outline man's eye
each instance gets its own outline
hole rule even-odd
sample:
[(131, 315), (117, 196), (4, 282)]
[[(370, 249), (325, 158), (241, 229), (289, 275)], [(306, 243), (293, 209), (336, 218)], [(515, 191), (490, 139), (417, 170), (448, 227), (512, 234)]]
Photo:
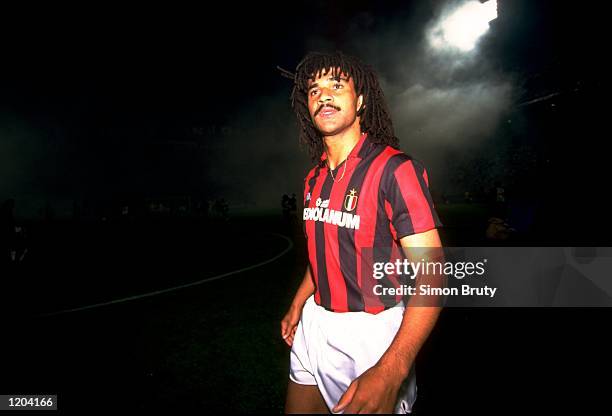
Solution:
[(340, 89), (343, 88), (342, 84), (337, 83), (339, 84), (334, 84), (334, 86), (332, 86), (336, 89)]
[(318, 92), (318, 90), (314, 89), (310, 91), (310, 95), (313, 96), (317, 94)]

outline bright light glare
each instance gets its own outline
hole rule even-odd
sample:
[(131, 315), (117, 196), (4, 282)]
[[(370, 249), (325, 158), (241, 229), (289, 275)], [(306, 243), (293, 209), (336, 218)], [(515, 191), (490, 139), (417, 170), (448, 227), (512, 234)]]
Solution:
[(465, 52), (472, 50), (475, 46), (478, 40), (489, 28), (488, 23), (497, 18), (497, 0), (490, 0), (484, 3), (477, 1), (470, 1), (460, 6), (452, 12), (441, 18), (439, 22), (435, 24), (431, 31), (429, 36), (431, 45), (436, 48), (440, 49), (447, 48), (455, 48)]

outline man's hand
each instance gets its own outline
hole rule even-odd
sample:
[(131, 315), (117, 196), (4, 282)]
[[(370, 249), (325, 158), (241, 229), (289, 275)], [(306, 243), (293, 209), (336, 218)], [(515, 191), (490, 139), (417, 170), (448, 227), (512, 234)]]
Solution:
[(292, 305), (289, 310), (284, 317), (281, 322), (281, 335), (287, 344), (291, 347), (293, 343), (295, 333), (301, 316), (302, 308), (298, 308)]
[(344, 410), (344, 413), (352, 414), (357, 413), (393, 413), (398, 394), (403, 378), (399, 371), (378, 364), (369, 369), (353, 381), (332, 410), (336, 412)]

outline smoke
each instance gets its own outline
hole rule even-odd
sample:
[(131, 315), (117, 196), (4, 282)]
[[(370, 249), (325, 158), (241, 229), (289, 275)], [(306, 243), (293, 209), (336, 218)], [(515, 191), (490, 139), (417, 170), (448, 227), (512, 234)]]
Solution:
[[(436, 9), (415, 9), (395, 17), (382, 16), (369, 13), (360, 13), (352, 17), (345, 34), (347, 41), (340, 45), (321, 35), (314, 35), (302, 40), (306, 50), (340, 50), (357, 55), (377, 70), (392, 113), (395, 129), (403, 150), (424, 162), (430, 174), (430, 180), (438, 189), (451, 187), (446, 161), (449, 156), (465, 159), (465, 154), (493, 138), (498, 127), (510, 107), (514, 84), (508, 76), (495, 70), (478, 47), (471, 51), (439, 50), (431, 46), (429, 33), (460, 3), (454, 1), (442, 4)], [(255, 201), (257, 205), (275, 206), (284, 192), (296, 192), (299, 200), (303, 178), (310, 167), (306, 155), (298, 152), (297, 129), (288, 101), (290, 89), (290, 84), (286, 90), (275, 95), (259, 98), (248, 104), (232, 123), (233, 128), (241, 133), (232, 140), (233, 153), (214, 158), (212, 169), (215, 173), (221, 170), (226, 192), (236, 201)]]
[(272, 96), (264, 96), (255, 98), (245, 105), (243, 109), (224, 129), (226, 133), (219, 140), (227, 141), (216, 146), (208, 160), (208, 177), (215, 180), (216, 194), (228, 200), (234, 209), (261, 210), (280, 209), (282, 195), (295, 193), (298, 201), (302, 198), (303, 181), (310, 166), (306, 150), (300, 151), (297, 136), (297, 128), (289, 100), (290, 88), (287, 84), (287, 90)]
[(0, 202), (8, 198), (13, 198), (17, 200), (15, 211), (17, 216), (31, 217), (36, 216), (49, 198), (54, 198), (56, 194), (63, 194), (69, 186), (64, 179), (66, 175), (66, 155), (62, 145), (63, 134), (59, 126), (51, 120), (40, 119), (33, 120), (19, 116), (12, 112), (4, 110), (0, 114)]
[(53, 159), (54, 148), (50, 142), (45, 139), (45, 132), (23, 119), (12, 113), (4, 111), (0, 114), (0, 197), (11, 197), (25, 190), (34, 191), (41, 185), (41, 181), (45, 177), (40, 167), (48, 165), (49, 161)]
[(385, 19), (367, 14), (359, 17), (358, 22), (379, 22), (368, 26), (368, 31), (358, 24), (351, 27), (349, 48), (377, 69), (392, 113), (395, 129), (403, 150), (424, 162), (434, 183), (440, 188), (447, 188), (452, 185), (446, 179), (453, 173), (446, 170), (448, 157), (462, 158), (468, 153), (494, 139), (500, 124), (510, 110), (515, 87), (513, 77), (501, 72), (490, 62), (482, 45), (487, 35), (470, 51), (437, 47), (432, 42), (431, 34), (451, 12), (466, 2), (449, 1), (441, 4), (435, 9), (414, 10), (412, 15)]
[(450, 86), (446, 88), (417, 84), (392, 97), (392, 105), (396, 129), (399, 136), (411, 141), (405, 145), (424, 151), (431, 149), (435, 151), (459, 151), (468, 144), (472, 144), (489, 137), (495, 130), (502, 116), (507, 109), (510, 102), (511, 85), (504, 83), (498, 84), (487, 80), (466, 85)]
[[(266, 59), (256, 65), (269, 67), (270, 73), (277, 73), (276, 64), (292, 70), (300, 57), (296, 51), (321, 50), (341, 50), (359, 57), (376, 69), (391, 110), (396, 132), (404, 151), (423, 161), (429, 172), (431, 183), (440, 189), (451, 185), (445, 180), (452, 175), (446, 162), (450, 156), (460, 159), (494, 139), (511, 106), (515, 82), (509, 75), (501, 72), (492, 63), (481, 43), (487, 42), (487, 33), (472, 51), (462, 51), (432, 47), (431, 34), (450, 11), (465, 2), (450, 1), (446, 2), (420, 2), (401, 5), (406, 10), (387, 10), (384, 4), (376, 6), (379, 11), (364, 12), (344, 10), (338, 16), (352, 15), (333, 28), (334, 38), (312, 30), (287, 50), (271, 44), (270, 49), (279, 51), (271, 63)], [(234, 102), (245, 102), (224, 126), (230, 133), (208, 138), (212, 144), (198, 166), (206, 176), (203, 187), (210, 187), (211, 197), (225, 197), (233, 206), (240, 205), (262, 208), (280, 208), (281, 195), (295, 193), (300, 198), (305, 175), (311, 167), (307, 154), (298, 147), (298, 131), (289, 101), (291, 82), (287, 79), (285, 84), (271, 89), (262, 81), (262, 95), (257, 93), (246, 103), (241, 95)], [(18, 120), (0, 120), (0, 193), (5, 196), (20, 189), (48, 189), (56, 187), (53, 176), (70, 156), (62, 153), (56, 139), (49, 140), (47, 129), (32, 127)], [(94, 161), (101, 159), (98, 154), (91, 164), (83, 162), (77, 165), (96, 172), (104, 163)]]

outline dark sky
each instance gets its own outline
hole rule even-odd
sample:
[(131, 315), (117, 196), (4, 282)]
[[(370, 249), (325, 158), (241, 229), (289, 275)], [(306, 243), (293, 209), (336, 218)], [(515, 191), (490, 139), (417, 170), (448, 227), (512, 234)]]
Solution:
[(112, 198), (190, 193), (226, 197), (236, 205), (276, 206), (283, 192), (301, 192), (301, 181), (310, 165), (304, 152), (300, 153), (289, 103), (290, 84), (275, 71), (276, 64), (292, 70), (307, 49), (340, 49), (359, 56), (378, 70), (403, 148), (425, 162), (438, 189), (457, 190), (449, 163), (473, 156), (473, 149), (505, 149), (509, 143), (495, 143), (500, 136), (512, 141), (527, 137), (534, 146), (534, 132), (554, 133), (545, 123), (556, 123), (553, 116), (530, 113), (536, 104), (520, 108), (520, 104), (553, 93), (573, 103), (576, 90), (598, 89), (597, 36), (604, 16), (577, 4), (560, 6), (559, 2), (499, 1), (499, 17), (471, 56), (437, 55), (427, 48), (427, 31), (455, 1), (379, 2), (367, 1), (245, 4), (232, 3), (188, 9), (154, 7), (69, 10), (24, 10), (6, 13), (2, 36), (6, 41), (0, 87), (0, 199), (11, 196), (31, 201)]

